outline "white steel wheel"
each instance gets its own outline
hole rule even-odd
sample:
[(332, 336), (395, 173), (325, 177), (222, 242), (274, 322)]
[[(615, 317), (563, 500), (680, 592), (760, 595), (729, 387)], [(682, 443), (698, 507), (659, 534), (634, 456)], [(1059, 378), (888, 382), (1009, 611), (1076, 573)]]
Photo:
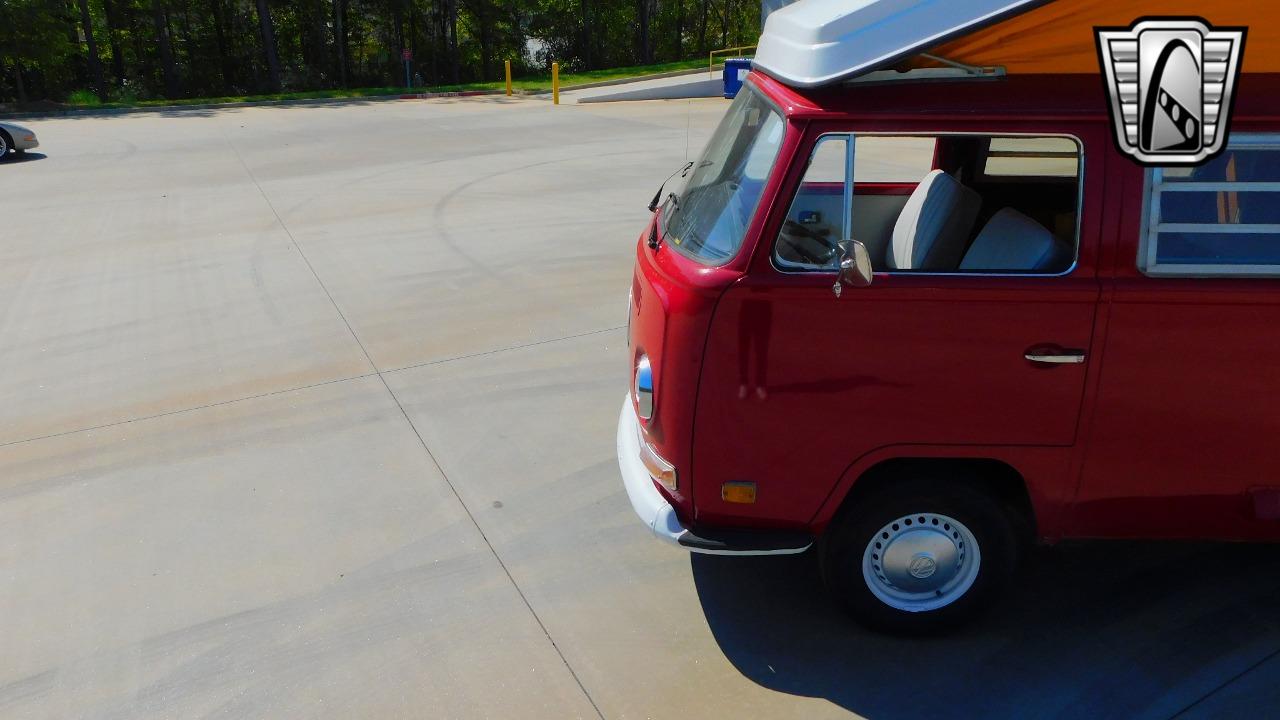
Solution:
[(936, 633), (962, 625), (990, 605), (1010, 579), (1016, 562), (1020, 542), (1013, 513), (1001, 500), (981, 487), (981, 479), (958, 474), (904, 478), (846, 500), (847, 506), (819, 540), (820, 564), (827, 588), (856, 620), (877, 630), (903, 634)]
[(981, 563), (980, 547), (972, 532), (962, 523), (951, 517), (935, 513), (916, 513), (900, 517), (886, 524), (867, 542), (862, 559), (862, 575), (870, 592), (889, 607), (906, 612), (926, 612), (945, 607), (968, 592), (979, 574)]

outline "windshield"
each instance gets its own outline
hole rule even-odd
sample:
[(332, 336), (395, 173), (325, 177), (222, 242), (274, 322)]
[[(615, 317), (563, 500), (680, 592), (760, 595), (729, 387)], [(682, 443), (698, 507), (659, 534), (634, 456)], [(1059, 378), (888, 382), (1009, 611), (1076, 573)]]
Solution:
[(664, 208), (663, 222), (667, 241), (681, 253), (706, 264), (720, 264), (732, 258), (740, 248), (781, 145), (784, 128), (782, 116), (748, 85), (744, 87), (732, 104), (697, 162), (683, 191), (669, 199)]

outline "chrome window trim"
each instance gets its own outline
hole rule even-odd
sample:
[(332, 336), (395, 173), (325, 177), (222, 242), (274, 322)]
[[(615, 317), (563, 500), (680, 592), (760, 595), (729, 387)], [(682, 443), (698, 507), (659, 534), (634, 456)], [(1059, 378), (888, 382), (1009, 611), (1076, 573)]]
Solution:
[[(825, 142), (843, 140), (845, 144), (845, 168), (846, 180), (844, 184), (843, 197), (845, 206), (842, 213), (842, 221), (844, 225), (844, 235), (849, 234), (852, 216), (853, 183), (847, 182), (847, 178), (852, 177), (853, 157), (853, 143), (848, 141), (853, 137), (853, 133), (823, 133), (816, 138), (805, 163), (805, 171), (801, 176), (801, 184), (819, 149)], [(835, 270), (802, 269), (807, 266), (777, 257), (777, 237), (774, 237), (770, 252), (770, 260), (774, 268), (783, 273), (804, 275), (820, 273), (835, 274)], [(789, 215), (797, 193), (793, 193), (791, 203), (787, 207), (787, 214)], [(777, 263), (781, 263), (793, 269), (785, 269)]]
[[(1072, 263), (1064, 271), (1057, 273), (1019, 272), (942, 272), (887, 270), (873, 272), (876, 276), (965, 277), (1049, 278), (1069, 276), (1077, 270), (1079, 263), (1083, 213), (1083, 201), (1086, 172), (1086, 159), (1081, 138), (1071, 133), (1045, 133), (988, 131), (890, 132), (849, 132), (822, 133), (815, 141), (812, 148), (817, 149), (819, 143), (828, 136), (840, 136), (855, 139), (849, 145), (856, 149), (856, 137), (988, 137), (1066, 138), (1075, 142), (1079, 152), (1079, 163), (1077, 179), (1077, 198), (1074, 246)], [(789, 270), (779, 266), (776, 251), (777, 237), (772, 240), (769, 253), (771, 267), (781, 274), (792, 275), (835, 276), (838, 271), (825, 269)], [(792, 204), (788, 203), (786, 213), (790, 212)], [(851, 186), (857, 182), (855, 177), (852, 182), (846, 182)], [(852, 216), (851, 202), (848, 212)]]
[[(1220, 181), (1170, 182), (1163, 181), (1163, 168), (1155, 167), (1144, 171), (1143, 209), (1137, 257), (1137, 269), (1148, 277), (1212, 278), (1216, 277), (1253, 278), (1280, 278), (1280, 264), (1230, 264), (1226, 263), (1160, 264), (1157, 259), (1160, 232), (1194, 232), (1223, 235), (1244, 234), (1280, 234), (1280, 224), (1161, 223), (1159, 213), (1163, 193), (1202, 191), (1275, 192), (1280, 202), (1280, 182)], [(1246, 133), (1231, 136), (1226, 149), (1245, 149), (1280, 150), (1280, 133)]]
[[(854, 173), (856, 145), (856, 138), (851, 134), (845, 137), (845, 157), (842, 218), (843, 224), (840, 241), (851, 240), (852, 230), (852, 204), (855, 186)], [(803, 176), (800, 181), (803, 183)]]

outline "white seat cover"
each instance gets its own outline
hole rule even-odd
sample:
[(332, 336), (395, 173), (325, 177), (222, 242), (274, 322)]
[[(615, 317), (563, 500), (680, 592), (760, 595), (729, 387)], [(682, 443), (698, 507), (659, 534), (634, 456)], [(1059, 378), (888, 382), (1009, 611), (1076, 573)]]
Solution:
[(966, 254), (960, 265), (960, 270), (1020, 270), (1025, 271), (1064, 270), (1070, 254), (1070, 248), (1055, 238), (1051, 232), (1031, 218), (1011, 208), (1004, 208), (995, 214), (983, 228)]
[(890, 269), (949, 271), (956, 269), (981, 205), (981, 197), (941, 170), (933, 170), (921, 181), (904, 206), (894, 227), (887, 262)]

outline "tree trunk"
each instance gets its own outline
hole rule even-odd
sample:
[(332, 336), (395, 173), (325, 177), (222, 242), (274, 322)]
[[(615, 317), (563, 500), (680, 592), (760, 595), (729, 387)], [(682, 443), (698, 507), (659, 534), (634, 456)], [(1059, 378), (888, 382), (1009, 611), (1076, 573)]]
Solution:
[(210, 4), (214, 21), (215, 38), (220, 60), (220, 72), (224, 89), (228, 90), (234, 86), (235, 82), (234, 68), (230, 55), (230, 50), (227, 44), (225, 27), (226, 23), (221, 0), (210, 0)]
[(700, 55), (708, 52), (707, 43), (706, 44), (707, 37), (708, 21), (710, 0), (702, 0), (700, 21), (698, 46)]
[(423, 62), (418, 51), (418, 35), (417, 14), (415, 13), (416, 3), (410, 0), (407, 10), (407, 23), (408, 29), (405, 47), (411, 50), (414, 54), (414, 58), (410, 63), (411, 75), (412, 73), (412, 86), (418, 86), (423, 85), (417, 80), (422, 73), (415, 68), (415, 63)]
[(684, 4), (683, 0), (676, 0), (675, 13), (675, 60), (680, 60), (684, 59), (683, 50), (683, 12)]
[(27, 96), (23, 79), (21, 63), (15, 62), (14, 69), (15, 84), (19, 105), (27, 103)]
[(266, 0), (256, 0), (257, 13), (259, 17), (260, 33), (267, 62), (270, 88), (272, 92), (280, 92), (282, 88), (281, 79), (281, 71), (277, 53), (274, 26)]
[(160, 0), (152, 0), (152, 9), (153, 23), (159, 48), (166, 97), (175, 99), (179, 94), (179, 84), (170, 39), (167, 29), (165, 13)]
[(347, 87), (347, 39), (345, 27), (346, 0), (333, 0), (334, 16), (334, 40), (336, 48), (338, 71), (341, 87)]
[(124, 59), (120, 47), (117, 34), (118, 26), (115, 9), (112, 0), (103, 0), (104, 13), (109, 43), (112, 59), (112, 70), (116, 85), (121, 85), (125, 79)]
[(446, 0), (448, 20), (450, 75), (451, 81), (455, 84), (460, 83), (460, 54), (457, 36), (458, 16), (458, 7), (457, 0)]
[(428, 6), (430, 10), (430, 15), (428, 19), (428, 43), (431, 49), (430, 72), (431, 84), (439, 84), (439, 60), (442, 37), (439, 4), (438, 2)]
[(650, 16), (650, 0), (637, 0), (637, 13), (639, 40), (639, 64), (650, 64), (652, 60), (649, 26)]
[(411, 82), (405, 77), (404, 68), (405, 64), (400, 53), (406, 47), (403, 24), (403, 6), (398, 0), (394, 0), (391, 4), (393, 31), (392, 35), (396, 46), (393, 50), (393, 63), (395, 67), (392, 73), (392, 85), (397, 85), (403, 82), (405, 87), (411, 86)]
[(488, 0), (479, 0), (478, 7), (479, 40), (481, 45), (481, 82), (486, 81), (493, 77), (492, 58), (492, 42), (493, 20), (489, 5)]
[(721, 31), (722, 38), (721, 43), (721, 48), (728, 48), (729, 44), (729, 28), (730, 6), (731, 0), (723, 0), (723, 4), (722, 8), (723, 12), (722, 16)]
[(590, 18), (590, 8), (587, 0), (580, 0), (582, 20), (582, 37), (581, 42), (583, 67), (586, 71), (593, 69), (592, 64), (592, 38)]
[(192, 53), (193, 49), (198, 49), (193, 41), (190, 14), (190, 4), (184, 4), (181, 21), (182, 36), (183, 42), (183, 50), (185, 55), (187, 67), (192, 68), (189, 72), (190, 75), (196, 75)]
[(89, 11), (88, 0), (78, 0), (81, 19), (81, 25), (86, 39), (88, 68), (97, 94), (101, 101), (106, 102), (108, 98), (107, 96), (105, 80), (96, 42), (93, 32), (92, 19)]

